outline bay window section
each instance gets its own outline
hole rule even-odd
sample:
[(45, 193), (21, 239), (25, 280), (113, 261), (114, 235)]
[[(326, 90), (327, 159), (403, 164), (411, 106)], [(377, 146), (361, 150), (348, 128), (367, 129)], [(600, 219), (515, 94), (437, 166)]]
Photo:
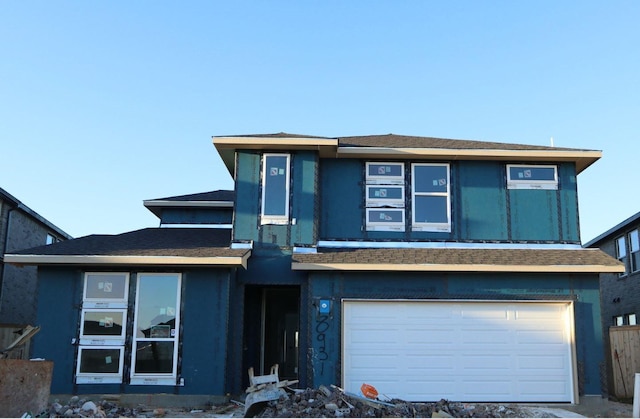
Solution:
[(288, 224), (289, 220), (289, 195), (290, 173), (290, 154), (263, 154), (262, 181), (262, 189), (261, 224)]
[(140, 273), (137, 279), (135, 312), (134, 317), (134, 335), (132, 351), (131, 384), (160, 385), (177, 385), (177, 357), (179, 335), (180, 315), (179, 311), (181, 294), (181, 275), (176, 273)]
[(450, 189), (450, 172), (448, 164), (416, 164), (412, 164), (412, 230), (417, 231), (440, 232), (451, 232)]

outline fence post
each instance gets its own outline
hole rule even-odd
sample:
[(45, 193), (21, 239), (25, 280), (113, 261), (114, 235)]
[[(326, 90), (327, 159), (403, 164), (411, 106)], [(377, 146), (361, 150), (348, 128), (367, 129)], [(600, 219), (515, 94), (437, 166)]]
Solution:
[(640, 373), (635, 373), (634, 387), (633, 394), (633, 407), (632, 418), (640, 418)]

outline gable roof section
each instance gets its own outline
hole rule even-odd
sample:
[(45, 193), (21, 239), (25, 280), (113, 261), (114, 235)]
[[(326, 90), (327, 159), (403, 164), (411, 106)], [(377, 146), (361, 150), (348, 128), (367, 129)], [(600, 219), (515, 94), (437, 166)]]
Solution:
[(215, 208), (233, 208), (235, 196), (235, 192), (231, 190), (218, 190), (214, 191), (154, 199), (147, 200), (143, 201), (144, 206), (160, 219), (162, 215), (162, 209), (167, 208), (194, 208), (198, 207)]
[(368, 249), (325, 249), (316, 253), (293, 254), (292, 269), (316, 271), (324, 270), (347, 271), (411, 271), (434, 272), (504, 272), (583, 273), (623, 272), (624, 266), (616, 260), (598, 249), (506, 249), (484, 248), (380, 248)]
[(633, 228), (637, 224), (639, 224), (640, 216), (640, 211), (615, 226), (584, 244), (584, 247), (598, 247), (601, 243), (605, 241), (621, 235), (625, 233), (629, 229)]
[(71, 240), (24, 250), (5, 255), (5, 262), (26, 265), (166, 265), (213, 265), (231, 267), (240, 266), (245, 267), (251, 253), (249, 249), (230, 249), (231, 231), (222, 229), (172, 228), (148, 228), (116, 235), (91, 235)]
[(292, 151), (297, 150), (318, 150), (320, 157), (343, 158), (410, 159), (433, 160), (491, 160), (521, 162), (575, 162), (577, 174), (581, 172), (601, 157), (602, 151), (568, 148), (468, 140), (447, 139), (430, 137), (408, 136), (393, 134), (328, 138), (282, 133), (274, 134), (213, 137), (213, 142), (229, 171), (233, 176), (235, 163), (234, 152), (239, 149)]

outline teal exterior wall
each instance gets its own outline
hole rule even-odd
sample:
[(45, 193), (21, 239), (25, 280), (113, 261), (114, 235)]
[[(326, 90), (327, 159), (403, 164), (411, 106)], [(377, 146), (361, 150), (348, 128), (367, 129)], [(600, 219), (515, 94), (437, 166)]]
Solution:
[[(352, 160), (322, 159), (320, 171), (320, 240), (395, 240), (423, 241), (427, 240), (442, 241), (509, 241), (566, 242), (579, 244), (577, 189), (574, 164), (558, 164), (559, 190), (507, 190), (506, 185), (506, 163), (486, 161), (460, 161), (451, 163), (451, 213), (452, 229), (451, 233), (433, 232), (412, 232), (410, 228), (411, 205), (407, 197), (405, 204), (407, 227), (404, 232), (365, 231), (365, 191), (364, 170), (365, 160)], [(409, 177), (411, 161), (405, 161), (405, 194), (408, 198), (411, 194)]]
[[(96, 272), (100, 269), (49, 268), (41, 267), (39, 271), (39, 293), (40, 299), (38, 321), (41, 330), (33, 339), (32, 356), (54, 361), (51, 394), (154, 393), (221, 395), (226, 394), (226, 373), (228, 342), (230, 283), (233, 276), (229, 269), (192, 269), (182, 271), (181, 332), (179, 377), (184, 378), (185, 386), (146, 386), (122, 384), (74, 384), (77, 346), (71, 341), (79, 338), (84, 271)], [(131, 331), (133, 318), (131, 310), (135, 296), (135, 273), (130, 277), (130, 294), (128, 322), (127, 329)], [(131, 333), (128, 333), (125, 349), (125, 361), (124, 382), (127, 382), (131, 345)], [(149, 272), (149, 270), (132, 267), (128, 269), (118, 269), (117, 272)]]
[(236, 211), (234, 221), (234, 240), (253, 240), (255, 247), (280, 248), (288, 248), (298, 245), (310, 245), (316, 243), (317, 231), (317, 191), (318, 159), (316, 153), (304, 151), (291, 153), (289, 223), (285, 225), (273, 225), (269, 224), (261, 225), (260, 221), (261, 203), (261, 153), (245, 152), (237, 152), (236, 181)]
[(191, 208), (165, 208), (162, 212), (162, 216), (161, 223), (166, 224), (189, 224), (193, 225), (204, 224), (232, 224), (233, 214), (232, 208), (201, 208), (197, 209)]
[[(574, 301), (576, 348), (580, 394), (601, 394), (600, 371), (604, 364), (602, 331), (599, 325), (600, 309), (598, 294), (598, 275), (520, 274), (458, 274), (379, 272), (370, 273), (344, 272), (338, 273), (314, 272), (309, 274), (309, 293), (310, 297), (308, 372), (313, 386), (341, 383), (341, 335), (342, 331), (341, 304), (342, 299), (426, 299), (493, 300), (561, 300)], [(318, 309), (320, 300), (331, 300), (332, 307), (330, 314), (321, 314)]]

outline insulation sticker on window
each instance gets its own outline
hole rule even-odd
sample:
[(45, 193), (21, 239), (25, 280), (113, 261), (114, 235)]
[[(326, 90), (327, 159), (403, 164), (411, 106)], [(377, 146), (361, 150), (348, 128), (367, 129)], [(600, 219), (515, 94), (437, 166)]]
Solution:
[(446, 179), (440, 179), (438, 180), (439, 186), (445, 186), (446, 184)]
[(277, 167), (273, 167), (271, 168), (270, 169), (270, 176), (277, 176), (278, 174), (278, 169)]
[(532, 176), (532, 171), (530, 169), (526, 169), (525, 171), (524, 169), (524, 177), (527, 178), (531, 178)]
[(111, 364), (112, 362), (112, 357), (110, 356), (106, 356), (105, 359), (105, 364)]
[(112, 292), (113, 287), (113, 283), (111, 282), (104, 282), (104, 287), (103, 291), (108, 293)]

